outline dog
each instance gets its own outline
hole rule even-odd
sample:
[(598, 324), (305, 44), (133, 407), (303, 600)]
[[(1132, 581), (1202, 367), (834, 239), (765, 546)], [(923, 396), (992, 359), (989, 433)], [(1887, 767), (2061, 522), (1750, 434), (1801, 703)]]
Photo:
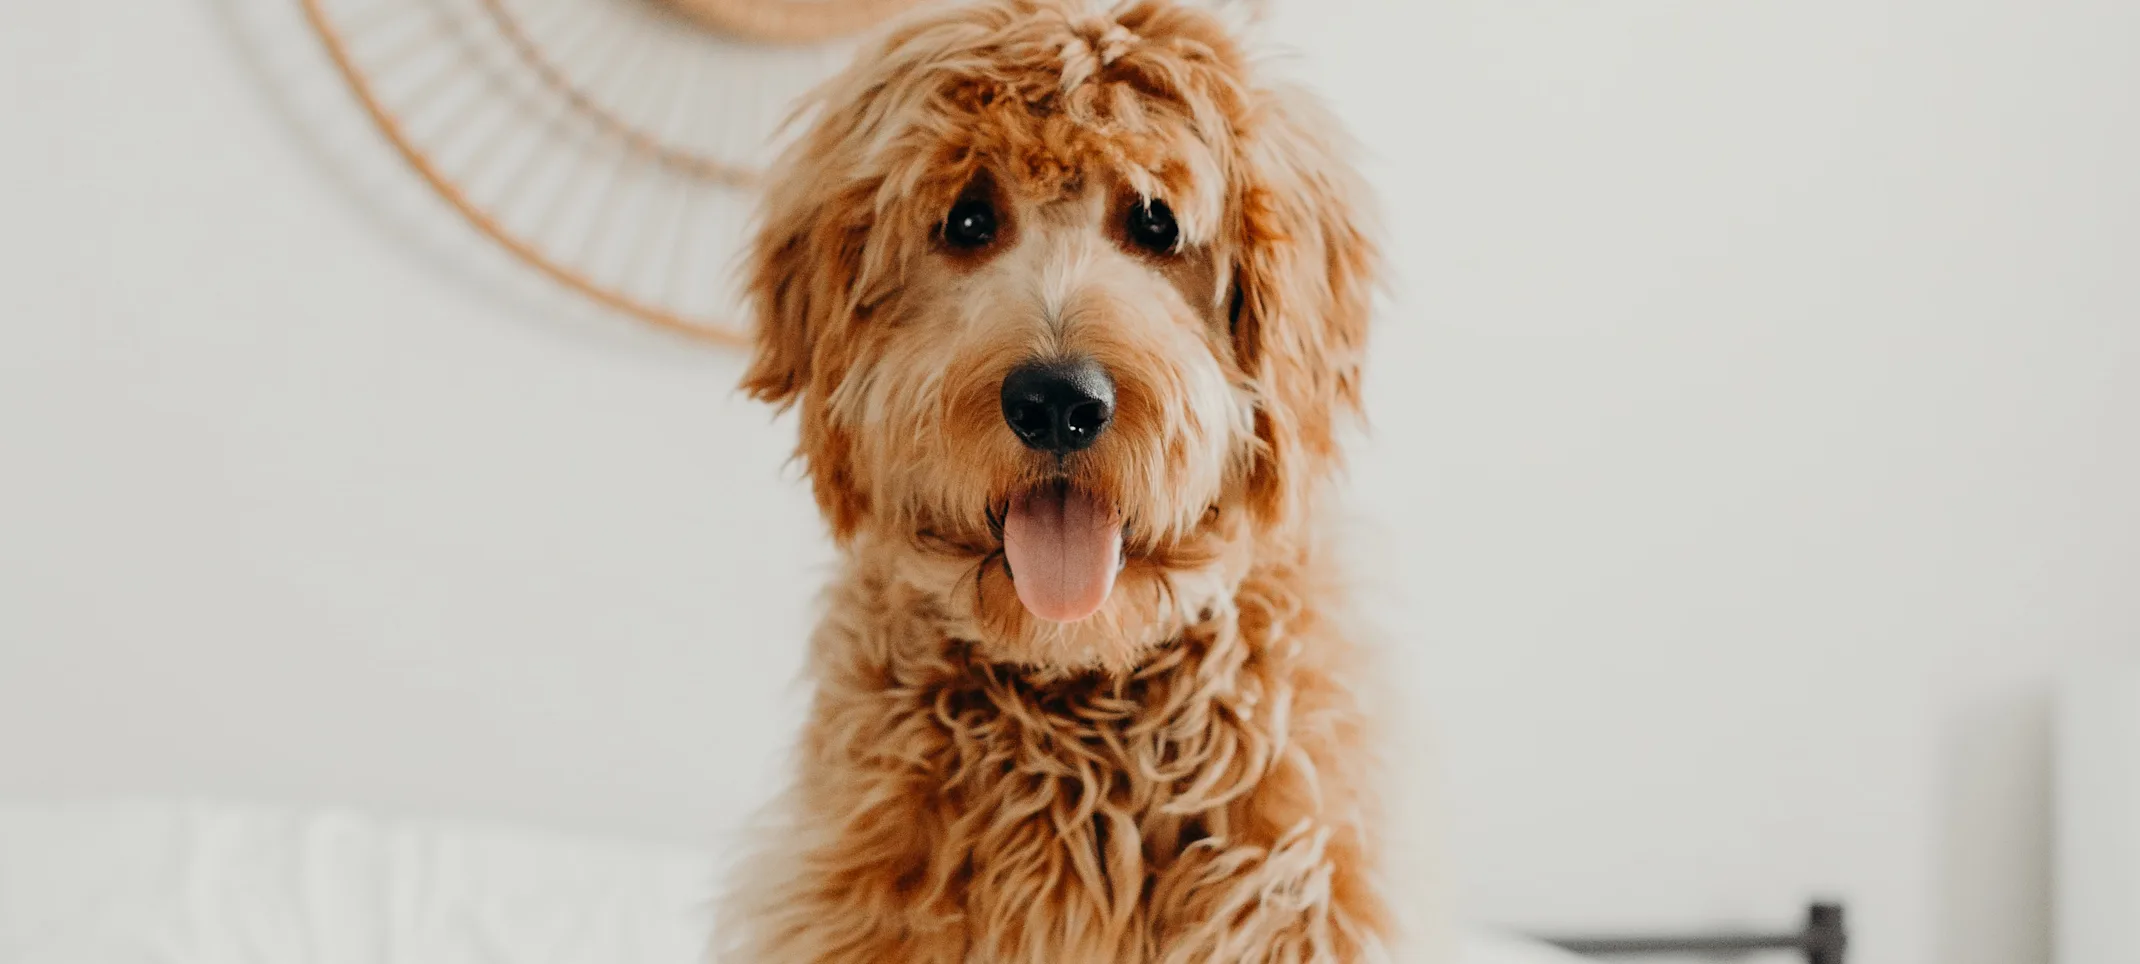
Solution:
[(813, 696), (783, 823), (736, 878), (716, 956), (740, 964), (1341, 964), (1389, 959), (1397, 910), (1385, 884), (1363, 641), (1346, 623), (1344, 585), (1321, 523), (1346, 424), (1356, 417), (1378, 258), (1367, 196), (1329, 114), (1295, 88), (1264, 79), (1232, 27), (1211, 11), (1154, 0), (1108, 8), (1075, 0), (984, 0), (926, 12), (875, 41), (798, 115), (802, 133), (774, 169), (744, 270), (757, 330), (744, 390), (799, 415), (798, 455), (842, 560), (807, 659)]

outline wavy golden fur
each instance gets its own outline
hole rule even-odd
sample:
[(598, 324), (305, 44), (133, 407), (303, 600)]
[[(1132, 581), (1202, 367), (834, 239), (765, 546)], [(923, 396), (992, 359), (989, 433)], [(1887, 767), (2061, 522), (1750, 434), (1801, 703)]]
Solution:
[[(1337, 464), (1339, 423), (1356, 412), (1376, 251), (1363, 224), (1365, 198), (1323, 113), (1305, 97), (1264, 81), (1227, 28), (1210, 13), (1156, 0), (1109, 8), (1069, 0), (984, 0), (931, 13), (897, 28), (821, 90), (810, 126), (776, 169), (748, 270), (759, 344), (744, 385), (755, 398), (801, 410), (799, 454), (844, 560), (808, 663), (815, 695), (782, 828), (740, 876), (721, 931), (722, 959), (737, 964), (1334, 964), (1385, 959), (1392, 916), (1380, 883), (1370, 735), (1358, 703), (1358, 637), (1339, 625), (1341, 587), (1319, 533), (1317, 504)], [(1004, 559), (1003, 511), (1017, 494), (1043, 484), (1071, 485), (1112, 508), (1122, 521), (1122, 571), (1098, 612), (1071, 623), (1048, 622), (1026, 611)], [(1054, 456), (1026, 449), (1005, 426), (999, 387), (1019, 363), (1067, 354), (1098, 360), (1116, 383), (1114, 422), (1089, 450)], [(1162, 198), (1179, 221), (1179, 246), (1155, 253), (1124, 243), (1122, 212)], [(1003, 220), (984, 251), (946, 246), (946, 210), (967, 197), (986, 197)]]

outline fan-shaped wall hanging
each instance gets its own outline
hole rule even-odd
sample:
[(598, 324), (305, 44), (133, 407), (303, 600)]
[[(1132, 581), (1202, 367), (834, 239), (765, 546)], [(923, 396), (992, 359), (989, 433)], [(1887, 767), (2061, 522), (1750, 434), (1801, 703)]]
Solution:
[(851, 38), (922, 0), (302, 0), (305, 13), (365, 111), (415, 171), (480, 232), (549, 277), (609, 307), (677, 332), (726, 344), (743, 343), (724, 275), (758, 170), (776, 150), (771, 138), (794, 99), (846, 60)]

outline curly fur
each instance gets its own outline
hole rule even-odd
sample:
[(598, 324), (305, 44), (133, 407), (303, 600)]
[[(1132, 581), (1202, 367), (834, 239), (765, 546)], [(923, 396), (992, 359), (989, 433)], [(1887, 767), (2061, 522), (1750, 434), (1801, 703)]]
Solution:
[[(1108, 10), (1071, 0), (988, 0), (928, 14), (893, 31), (820, 92), (810, 126), (777, 168), (749, 269), (759, 347), (744, 385), (756, 398), (801, 409), (799, 454), (844, 561), (810, 651), (814, 699), (781, 829), (739, 878), (720, 937), (725, 959), (741, 964), (1334, 964), (1383, 959), (1393, 923), (1378, 872), (1373, 753), (1359, 697), (1359, 636), (1338, 624), (1343, 594), (1317, 526), (1319, 496), (1337, 465), (1339, 423), (1356, 411), (1375, 256), (1357, 180), (1335, 152), (1344, 144), (1311, 101), (1261, 79), (1228, 30), (1207, 12), (1150, 0)], [(1101, 611), (1074, 624), (1047, 623), (1023, 609), (1002, 559), (1001, 513), (1015, 493), (1051, 479), (1095, 494), (1123, 516), (1125, 567)], [(1057, 459), (1025, 450), (1003, 426), (997, 387), (1017, 363), (1066, 351), (1098, 359), (1118, 383), (1115, 421), (1093, 449)], [(1160, 197), (1178, 214), (1183, 245), (1164, 257), (1131, 250), (1113, 227), (1127, 204)], [(1005, 212), (1000, 239), (984, 254), (947, 249), (938, 228), (954, 200), (980, 194)]]

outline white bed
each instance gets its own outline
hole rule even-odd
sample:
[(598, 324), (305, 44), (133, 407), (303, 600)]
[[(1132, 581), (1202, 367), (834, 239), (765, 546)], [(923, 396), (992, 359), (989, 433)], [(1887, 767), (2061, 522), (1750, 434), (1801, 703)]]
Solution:
[[(549, 836), (523, 830), (385, 821), (351, 814), (143, 803), (58, 806), (0, 806), (0, 961), (9, 964), (661, 964), (697, 964), (709, 925), (707, 898), (715, 874), (713, 861), (697, 854)], [(1459, 964), (1571, 964), (1577, 959), (1521, 940), (1477, 933), (1464, 939)]]

